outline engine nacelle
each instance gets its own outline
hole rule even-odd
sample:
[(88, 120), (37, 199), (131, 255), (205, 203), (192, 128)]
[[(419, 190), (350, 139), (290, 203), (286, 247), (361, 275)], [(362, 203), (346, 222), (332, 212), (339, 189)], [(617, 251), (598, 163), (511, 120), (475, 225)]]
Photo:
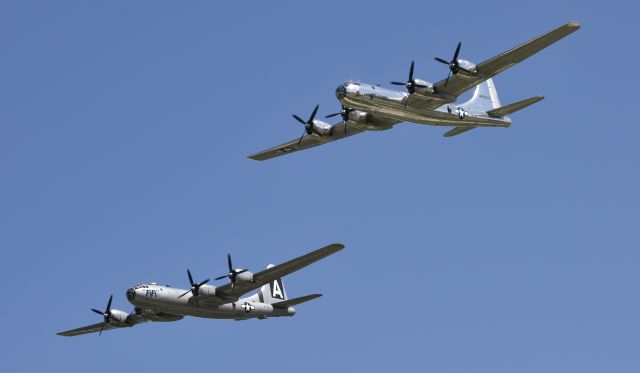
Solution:
[(252, 282), (254, 281), (254, 277), (253, 273), (249, 271), (244, 271), (246, 272), (241, 273), (236, 276), (236, 281), (245, 282)]
[(354, 110), (349, 112), (349, 121), (360, 124), (366, 124), (370, 123), (371, 119), (370, 115), (368, 113), (356, 110)]
[(434, 91), (433, 84), (429, 82), (420, 79), (416, 79), (414, 80), (417, 86), (413, 89), (415, 89), (414, 93), (417, 94), (421, 95), (430, 96), (434, 94), (435, 93)]
[(199, 287), (198, 291), (198, 295), (201, 296), (215, 296), (216, 294), (216, 287), (211, 285), (204, 284)]
[(461, 59), (458, 59), (458, 66), (462, 68), (458, 70), (456, 74), (460, 75), (471, 76), (475, 76), (478, 74), (476, 65), (473, 63), (469, 61)]
[(328, 123), (318, 120), (314, 120), (313, 122), (313, 126), (314, 132), (322, 136), (332, 136), (334, 132), (334, 126)]
[(120, 310), (115, 309), (111, 309), (110, 314), (111, 312), (111, 322), (116, 322), (121, 323), (126, 322), (127, 318), (129, 315), (128, 313)]

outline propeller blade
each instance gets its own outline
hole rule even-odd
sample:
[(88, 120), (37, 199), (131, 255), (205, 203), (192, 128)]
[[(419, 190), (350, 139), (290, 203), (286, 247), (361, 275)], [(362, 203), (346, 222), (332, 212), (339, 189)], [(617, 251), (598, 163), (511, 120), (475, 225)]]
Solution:
[(412, 61), (410, 67), (409, 77), (408, 81), (411, 82), (413, 82), (414, 64), (414, 61)]
[(199, 287), (203, 285), (204, 285), (210, 281), (210, 279), (207, 279), (203, 281), (198, 284), (197, 283), (197, 287)]
[(306, 122), (302, 119), (296, 115), (294, 114), (292, 114), (293, 118), (295, 119), (299, 122), (304, 125), (306, 125)]
[(312, 123), (315, 118), (317, 112), (319, 108), (319, 104), (318, 106), (317, 104), (313, 112), (312, 113), (310, 118), (308, 122), (306, 123)]
[(306, 128), (305, 130), (297, 143), (297, 146), (299, 146), (302, 140), (306, 134)]
[(94, 309), (92, 308), (91, 310), (96, 313), (102, 315), (104, 315), (104, 312), (102, 311), (98, 311), (100, 310)]
[(179, 296), (178, 298), (180, 298), (186, 295), (192, 291), (190, 290), (187, 291)]
[(452, 63), (457, 62), (458, 57), (461, 47), (461, 42), (459, 42), (455, 51), (452, 61), (451, 61)]
[(390, 83), (390, 84), (395, 85), (399, 85), (403, 86), (406, 85), (406, 82), (399, 82), (393, 81), (391, 82)]
[(215, 281), (220, 280), (228, 277), (228, 275), (224, 275), (219, 277), (218, 277), (213, 280)]
[(192, 276), (189, 269), (188, 271), (187, 269), (189, 281), (191, 286), (195, 285), (194, 284)]
[(451, 75), (451, 70), (450, 70), (448, 75), (445, 81), (444, 87), (446, 87), (448, 83), (448, 81)]
[(111, 306), (112, 302), (113, 295), (111, 295), (108, 302), (105, 313), (109, 313), (110, 311)]
[(339, 113), (335, 113), (328, 115), (326, 115), (325, 118), (329, 118), (334, 117), (341, 114), (341, 112), (337, 112)]
[(230, 254), (228, 254), (228, 266), (229, 272), (232, 272), (233, 270), (232, 264), (232, 260)]
[(450, 62), (438, 57), (435, 57), (435, 60), (444, 64), (449, 65), (450, 63)]
[(248, 271), (248, 269), (243, 269), (239, 271), (236, 271), (235, 274), (237, 275)]
[(99, 335), (100, 337), (103, 330), (105, 324), (103, 323), (101, 326), (99, 333)]
[(346, 136), (347, 132), (347, 125), (348, 121), (344, 121), (344, 133)]

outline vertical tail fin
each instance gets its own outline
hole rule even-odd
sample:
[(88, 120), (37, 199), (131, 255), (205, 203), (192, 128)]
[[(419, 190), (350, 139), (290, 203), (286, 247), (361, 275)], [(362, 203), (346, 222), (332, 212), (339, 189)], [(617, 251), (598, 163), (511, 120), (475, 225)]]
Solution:
[[(279, 279), (274, 280), (269, 283), (262, 286), (258, 292), (259, 301), (270, 304), (281, 302), (288, 300), (286, 292), (282, 279), (278, 278)], [(267, 269), (272, 267), (275, 265), (270, 264)]]
[(501, 106), (498, 94), (492, 79), (488, 79), (477, 86), (471, 99), (465, 103), (460, 105), (464, 109), (471, 112), (486, 112), (500, 107)]

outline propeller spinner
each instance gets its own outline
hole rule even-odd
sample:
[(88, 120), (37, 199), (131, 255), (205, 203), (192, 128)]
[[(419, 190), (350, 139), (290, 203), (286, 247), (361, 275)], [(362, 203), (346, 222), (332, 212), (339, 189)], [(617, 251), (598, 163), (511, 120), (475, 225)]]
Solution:
[(298, 116), (294, 114), (292, 114), (293, 118), (297, 120), (299, 122), (304, 125), (305, 128), (303, 133), (298, 142), (298, 146), (299, 145), (305, 135), (310, 135), (314, 133), (314, 120), (320, 105), (316, 105), (316, 106), (312, 113), (310, 117), (306, 122)]
[(413, 77), (414, 69), (414, 61), (412, 61), (410, 66), (409, 75), (407, 82), (399, 82), (395, 81), (389, 82), (393, 85), (396, 85), (405, 86), (407, 90), (410, 94), (414, 93), (416, 88), (427, 88), (429, 87), (422, 84), (416, 82)]
[[(215, 281), (220, 280), (226, 278), (224, 277), (228, 277), (231, 282), (232, 287), (235, 283), (239, 274), (249, 271), (246, 269), (234, 269), (232, 265), (232, 260), (230, 254), (228, 254), (228, 269), (229, 271), (227, 275), (220, 276), (214, 279)], [(316, 108), (313, 113), (311, 119), (312, 120), (316, 113), (318, 108), (318, 106), (316, 106)], [(295, 114), (294, 117), (296, 117)], [(300, 118), (295, 118), (298, 119)]]
[(91, 310), (94, 312), (103, 316), (104, 322), (100, 329), (99, 335), (101, 335), (102, 331), (103, 331), (104, 325), (110, 323), (112, 317), (111, 308), (112, 301), (113, 295), (111, 295), (108, 301), (105, 311), (101, 311), (93, 308)]
[(452, 60), (448, 61), (438, 57), (435, 57), (435, 60), (441, 63), (448, 65), (449, 69), (449, 73), (445, 82), (444, 86), (446, 86), (451, 75), (456, 75), (460, 70), (470, 73), (472, 72), (460, 65), (460, 61), (458, 59), (461, 47), (461, 42), (459, 42), (454, 53)]
[(327, 115), (325, 118), (329, 118), (334, 117), (338, 115), (340, 115), (345, 125), (344, 128), (344, 132), (346, 135), (347, 131), (347, 123), (349, 119), (349, 114), (355, 110), (355, 109), (342, 105), (341, 111), (339, 112)]
[(210, 279), (207, 279), (199, 283), (194, 283), (192, 276), (189, 269), (186, 271), (188, 272), (188, 276), (191, 287), (191, 289), (180, 295), (178, 298), (180, 298), (184, 296), (189, 293), (192, 293), (192, 295), (195, 299), (196, 300), (196, 304), (199, 305), (197, 296), (198, 298), (199, 292), (198, 294), (199, 288), (203, 285), (204, 285), (210, 281)]

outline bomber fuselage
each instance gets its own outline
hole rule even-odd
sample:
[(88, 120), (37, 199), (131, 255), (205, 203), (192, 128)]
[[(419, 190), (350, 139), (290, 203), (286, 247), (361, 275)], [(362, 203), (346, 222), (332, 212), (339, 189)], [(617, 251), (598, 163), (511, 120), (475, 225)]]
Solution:
[[(486, 112), (476, 111), (471, 108), (465, 108), (463, 103), (459, 106), (453, 104), (445, 97), (440, 98), (436, 96), (424, 96), (416, 94), (411, 95), (405, 92), (401, 92), (370, 84), (355, 82), (347, 82), (336, 88), (336, 96), (343, 105), (364, 112), (400, 121), (405, 121), (424, 124), (443, 126), (470, 127), (486, 126), (491, 127), (507, 127), (512, 123), (508, 120), (488, 116)], [(436, 101), (436, 107), (432, 109), (428, 108)]]
[[(294, 307), (282, 308), (277, 308), (270, 304), (259, 301), (259, 297), (256, 295), (230, 302), (214, 295), (203, 295), (195, 296), (185, 289), (174, 288), (150, 283), (152, 284), (137, 285), (127, 290), (126, 296), (128, 300), (138, 310), (154, 313), (161, 312), (171, 314), (220, 319), (241, 319), (286, 316), (292, 316), (296, 313)], [(181, 297), (185, 292), (189, 293)]]

